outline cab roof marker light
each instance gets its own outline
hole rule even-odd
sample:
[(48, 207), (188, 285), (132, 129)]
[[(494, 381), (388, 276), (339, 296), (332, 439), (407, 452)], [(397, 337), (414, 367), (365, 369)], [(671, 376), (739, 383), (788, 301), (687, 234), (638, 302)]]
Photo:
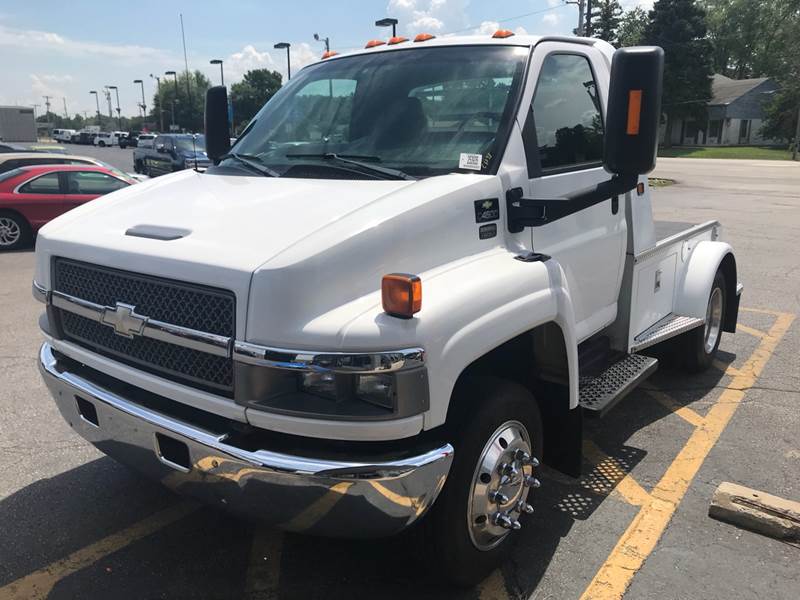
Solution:
[(500, 29), (495, 32), (492, 36), (494, 38), (507, 38), (512, 36), (515, 35), (513, 31), (506, 29)]
[(377, 39), (373, 39), (373, 40), (368, 41), (365, 46), (366, 50), (367, 49), (383, 45), (387, 44), (386, 43), (385, 41)]
[(408, 41), (408, 39), (404, 37), (400, 36), (397, 36), (390, 38), (388, 42), (389, 45), (393, 45), (401, 43)]
[(436, 38), (436, 36), (428, 33), (421, 33), (417, 35), (416, 35), (414, 39), (414, 42), (424, 42)]
[(321, 59), (325, 59), (338, 55), (339, 53), (335, 51), (326, 51), (326, 52), (322, 54)]

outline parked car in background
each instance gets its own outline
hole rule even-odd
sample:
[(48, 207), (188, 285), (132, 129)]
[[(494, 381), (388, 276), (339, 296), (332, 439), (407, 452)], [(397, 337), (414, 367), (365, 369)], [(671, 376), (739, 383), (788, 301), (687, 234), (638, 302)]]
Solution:
[(82, 130), (72, 136), (72, 143), (84, 145), (92, 145), (96, 136), (97, 136), (97, 132)]
[(0, 153), (12, 153), (23, 152), (27, 149), (19, 145), (12, 144), (6, 143), (0, 143)]
[(43, 165), (92, 165), (106, 168), (115, 172), (118, 176), (132, 178), (138, 180), (144, 179), (142, 175), (131, 174), (126, 173), (99, 159), (92, 157), (53, 153), (21, 152), (13, 153), (0, 153), (0, 174), (21, 167)]
[(53, 129), (52, 136), (54, 140), (66, 143), (71, 143), (72, 139), (72, 135), (76, 133), (76, 130), (72, 129)]
[(116, 170), (94, 165), (43, 165), (16, 168), (0, 174), (0, 250), (11, 250), (27, 245), (39, 228), (51, 220), (73, 208), (103, 195), (131, 185), (135, 180)]
[(99, 132), (94, 140), (94, 145), (102, 147), (109, 146), (119, 145), (120, 136), (125, 135), (125, 132), (119, 131), (114, 131), (112, 132)]
[(126, 132), (119, 136), (118, 143), (119, 147), (123, 149), (127, 147), (137, 147), (138, 143), (138, 134), (134, 132)]
[(190, 134), (160, 134), (155, 138), (153, 148), (137, 148), (134, 152), (134, 170), (138, 173), (143, 173), (151, 177), (182, 170), (188, 168), (206, 169), (213, 163), (207, 158), (204, 135)]
[(137, 143), (136, 147), (145, 148), (153, 148), (153, 143), (158, 134), (154, 133), (142, 133), (138, 135)]

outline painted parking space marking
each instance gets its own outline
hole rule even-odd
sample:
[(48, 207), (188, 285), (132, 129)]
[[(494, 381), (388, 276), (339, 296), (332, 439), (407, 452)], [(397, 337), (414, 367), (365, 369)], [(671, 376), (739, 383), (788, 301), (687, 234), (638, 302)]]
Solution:
[(263, 526), (255, 526), (246, 577), (243, 596), (244, 600), (261, 600), (276, 597), (279, 588), (283, 538), (283, 533), (277, 530), (267, 528)]
[(645, 389), (643, 387), (642, 391), (673, 413), (680, 417), (695, 427), (700, 426), (703, 420), (702, 416), (692, 409), (681, 404), (668, 394), (660, 390), (651, 388)]
[(195, 503), (181, 502), (152, 515), (118, 532), (104, 538), (72, 553), (66, 557), (10, 583), (0, 589), (0, 600), (33, 600), (46, 598), (61, 579), (90, 566), (99, 560), (128, 546), (133, 543), (154, 533), (196, 511), (199, 507)]
[(716, 401), (678, 454), (652, 492), (650, 501), (642, 507), (581, 596), (585, 600), (606, 600), (622, 598), (632, 580), (654, 548), (664, 532), (693, 479), (710, 451), (736, 411), (747, 390), (752, 387), (779, 343), (796, 317), (792, 314), (752, 309), (748, 312), (758, 312), (775, 316), (775, 321), (769, 331), (761, 338), (758, 346)]

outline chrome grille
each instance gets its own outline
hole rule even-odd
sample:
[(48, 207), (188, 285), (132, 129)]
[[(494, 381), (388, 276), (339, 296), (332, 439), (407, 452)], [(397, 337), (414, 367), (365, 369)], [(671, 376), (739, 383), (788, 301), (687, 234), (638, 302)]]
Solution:
[[(104, 306), (113, 306), (118, 302), (135, 306), (137, 313), (171, 324), (218, 335), (235, 337), (235, 296), (227, 291), (133, 273), (56, 257), (54, 264), (54, 290)], [(233, 371), (231, 359), (145, 337), (126, 338), (115, 334), (112, 328), (82, 316), (62, 310), (58, 311), (61, 329), (65, 338), (89, 349), (150, 372), (183, 383), (232, 397), (233, 391)]]

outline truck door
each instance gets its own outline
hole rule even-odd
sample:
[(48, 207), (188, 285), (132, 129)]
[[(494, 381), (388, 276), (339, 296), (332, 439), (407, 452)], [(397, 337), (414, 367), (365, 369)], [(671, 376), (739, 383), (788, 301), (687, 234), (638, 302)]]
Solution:
[[(608, 89), (609, 69), (600, 51), (590, 46), (558, 42), (544, 42), (535, 47), (531, 63), (531, 71), (520, 117), (528, 169), (529, 185), (526, 195), (531, 198), (561, 198), (589, 189), (611, 177), (602, 167), (604, 110)], [(578, 340), (585, 339), (612, 322), (616, 316), (618, 295), (623, 271), (626, 237), (624, 197), (617, 200), (611, 199), (540, 226), (530, 228), (533, 249), (556, 258), (565, 271), (575, 312)]]

